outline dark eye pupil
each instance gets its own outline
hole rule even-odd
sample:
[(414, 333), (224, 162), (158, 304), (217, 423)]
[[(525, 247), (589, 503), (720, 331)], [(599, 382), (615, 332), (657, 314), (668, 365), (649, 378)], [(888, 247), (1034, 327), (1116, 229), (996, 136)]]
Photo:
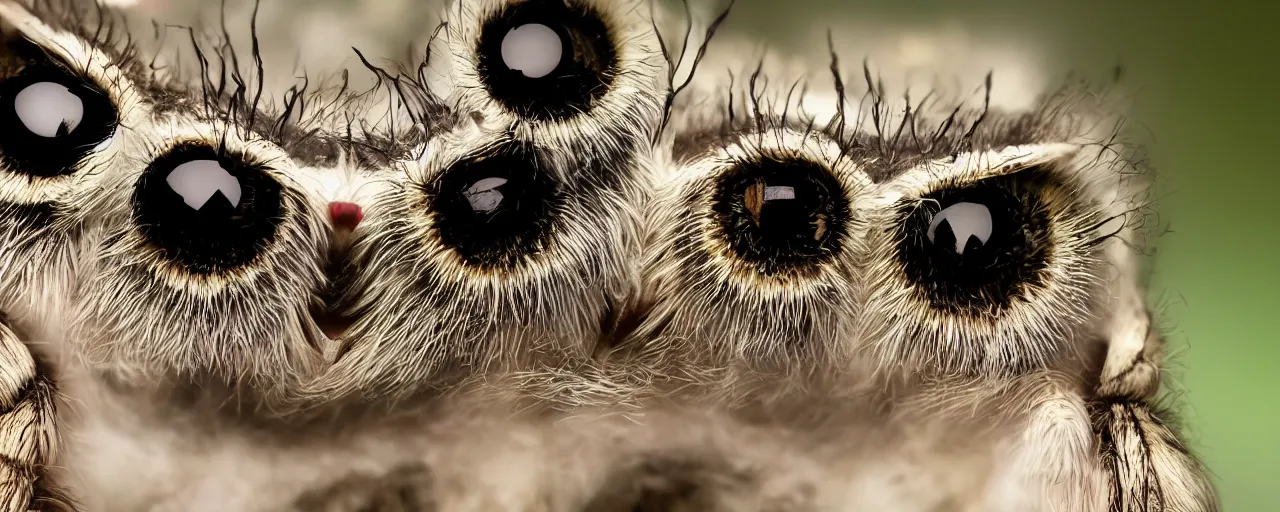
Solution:
[(1019, 294), (1022, 287), (1038, 278), (1047, 261), (1047, 252), (1049, 248), (1047, 218), (1018, 176), (989, 179), (965, 188), (941, 190), (930, 195), (922, 202), (906, 206), (909, 215), (901, 227), (901, 241), (898, 253), (908, 277), (923, 289), (936, 307), (953, 310), (1007, 306)]
[(115, 131), (117, 124), (116, 108), (108, 96), (83, 77), (68, 74), (63, 67), (50, 62), (48, 53), (24, 39), (0, 38), (0, 53), (12, 52), (11, 56), (28, 64), (15, 76), (0, 76), (0, 150), (0, 164), (8, 171), (36, 177), (51, 178), (74, 173), (81, 161), (99, 148)]
[(283, 214), (283, 189), (263, 168), (247, 163), (241, 155), (222, 153), (204, 144), (191, 143), (177, 146), (151, 163), (136, 184), (134, 198), (134, 215), (143, 236), (169, 259), (197, 274), (212, 274), (250, 264), (273, 239)]
[(524, 258), (539, 252), (550, 234), (556, 210), (561, 201), (555, 181), (539, 168), (537, 156), (521, 148), (508, 146), (493, 154), (474, 157), (458, 162), (427, 187), (427, 193), (434, 220), (433, 224), (445, 246), (452, 249), (469, 264), (485, 267), (512, 267)]
[(590, 110), (592, 106), (610, 87), (617, 63), (616, 51), (608, 28), (595, 11), (584, 6), (557, 0), (529, 0), (504, 9), (483, 24), (477, 44), (479, 76), (486, 89), (495, 100), (520, 116), (543, 120), (564, 119)]
[(815, 163), (798, 160), (763, 159), (740, 164), (720, 177), (713, 204), (722, 231), (730, 247), (738, 257), (757, 266), (760, 273), (771, 274), (826, 260), (839, 250), (841, 236), (850, 213), (841, 186), (825, 168)]
[(802, 197), (797, 198), (795, 187), (790, 185), (770, 185), (766, 179), (758, 177), (754, 183), (748, 185), (743, 195), (743, 205), (754, 227), (758, 229), (762, 238), (777, 242), (785, 242), (790, 239), (811, 236), (815, 240), (820, 240), (826, 237), (825, 214), (819, 210), (821, 206), (821, 199), (816, 197), (812, 190), (802, 192)]

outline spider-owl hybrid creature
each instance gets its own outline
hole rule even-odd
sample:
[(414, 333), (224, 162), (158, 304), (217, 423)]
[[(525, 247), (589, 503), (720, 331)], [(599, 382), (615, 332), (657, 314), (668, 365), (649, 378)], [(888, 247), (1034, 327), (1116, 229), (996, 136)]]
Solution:
[[(238, 56), (227, 42), (187, 54), (192, 73), (146, 58), (110, 10), (76, 3), (0, 1), (0, 436), (0, 503), (4, 510), (629, 511), (883, 511), (1199, 511), (1219, 508), (1211, 482), (1156, 404), (1162, 341), (1145, 303), (1140, 256), (1147, 175), (1113, 131), (1115, 116), (1104, 96), (1074, 85), (1046, 95), (1033, 108), (1011, 112), (940, 89), (922, 101), (894, 101), (868, 72), (845, 70), (835, 49), (812, 60), (808, 85), (787, 82), (786, 67), (729, 54), (730, 74), (698, 70), (727, 11), (699, 30), (641, 2), (606, 0), (462, 0), (450, 6), (421, 66), (394, 73), (369, 65), (382, 89), (294, 88), (279, 101), (262, 92), (259, 52)], [(173, 29), (191, 49), (202, 49), (198, 30)]]

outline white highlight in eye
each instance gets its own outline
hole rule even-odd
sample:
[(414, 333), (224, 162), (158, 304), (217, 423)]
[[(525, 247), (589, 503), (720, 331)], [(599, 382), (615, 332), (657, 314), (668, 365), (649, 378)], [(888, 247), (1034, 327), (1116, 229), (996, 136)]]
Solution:
[(521, 71), (527, 78), (541, 78), (551, 73), (560, 63), (563, 52), (563, 44), (558, 34), (550, 28), (544, 25), (531, 23), (514, 28), (503, 38), (501, 51), (504, 62), (510, 69)]
[(183, 197), (185, 204), (196, 210), (200, 210), (217, 192), (221, 192), (234, 206), (239, 206), (242, 190), (238, 180), (213, 160), (195, 160), (178, 166), (166, 177), (166, 183), (177, 193)]
[(503, 178), (491, 177), (479, 181), (467, 189), (464, 193), (474, 211), (481, 212), (488, 212), (497, 208), (504, 198), (503, 194), (499, 191), (495, 189), (507, 183), (508, 180)]
[(66, 134), (72, 133), (84, 117), (84, 105), (82, 100), (65, 86), (54, 82), (39, 82), (26, 87), (16, 95), (14, 107), (17, 115), (27, 130), (36, 135), (48, 138), (56, 138), (64, 125)]
[(955, 237), (955, 249), (958, 254), (962, 255), (970, 237), (976, 237), (983, 245), (990, 239), (993, 228), (993, 222), (989, 209), (985, 206), (977, 203), (961, 202), (950, 206), (935, 215), (930, 224), (926, 235), (930, 241), (934, 243), (936, 230), (943, 220), (947, 221)]
[(793, 187), (789, 186), (771, 186), (765, 188), (763, 200), (765, 201), (782, 200), (790, 200), (795, 199), (795, 192)]

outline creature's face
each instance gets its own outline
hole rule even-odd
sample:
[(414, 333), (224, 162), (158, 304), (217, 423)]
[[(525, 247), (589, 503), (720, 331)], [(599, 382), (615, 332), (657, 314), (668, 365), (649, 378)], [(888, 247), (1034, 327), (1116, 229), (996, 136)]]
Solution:
[[(340, 147), (313, 154), (320, 142), (297, 140), (292, 118), (261, 112), (253, 86), (224, 99), (211, 89), (233, 88), (251, 77), (230, 76), (194, 85), (151, 82), (77, 37), (38, 25), (8, 34), (14, 52), (5, 84), (16, 107), (10, 123), (21, 135), (4, 140), (14, 213), (4, 218), (17, 234), (6, 238), (5, 259), (21, 263), (48, 253), (60, 262), (13, 273), (18, 288), (55, 274), (65, 307), (76, 312), (72, 337), (91, 365), (124, 374), (247, 382), (289, 395), (353, 390), (404, 390), (441, 372), (513, 362), (545, 345), (550, 350), (584, 354), (602, 333), (601, 318), (623, 310), (637, 278), (629, 263), (638, 256), (639, 154), (659, 109), (656, 42), (650, 28), (606, 10), (549, 12), (492, 5), (474, 13), (474, 32), (449, 34), (450, 50), (471, 58), (449, 63), (460, 77), (454, 96), (466, 119), (442, 109), (395, 158), (358, 155), (360, 142), (322, 133), (312, 138)], [(578, 45), (564, 51), (571, 68), (511, 71), (506, 63), (545, 57), (513, 55), (505, 26), (547, 16), (569, 20), (557, 34), (516, 34), (537, 44), (569, 37)], [(74, 41), (76, 48), (53, 54), (27, 39), (29, 33)], [(18, 303), (30, 294), (17, 290), (5, 294)]]
[[(162, 370), (223, 372), (238, 367), (250, 376), (304, 360), (296, 343), (303, 339), (296, 320), (282, 318), (297, 307), (305, 307), (322, 282), (318, 256), (327, 243), (327, 229), (293, 157), (279, 146), (212, 114), (198, 96), (186, 97), (144, 79), (128, 61), (98, 49), (74, 35), (45, 26), (15, 4), (4, 3), (6, 134), (3, 149), (7, 202), (5, 222), (18, 235), (5, 239), (3, 257), (23, 271), (5, 275), (19, 280), (8, 286), (4, 299), (34, 324), (45, 324), (84, 344), (77, 348), (93, 362), (124, 372)], [(49, 309), (34, 308), (23, 296), (34, 289)]]
[[(1211, 509), (1213, 494), (1195, 460), (1147, 405), (1158, 385), (1159, 337), (1151, 334), (1135, 253), (1145, 183), (1111, 134), (1105, 109), (1074, 89), (1047, 96), (1033, 110), (1009, 112), (943, 95), (900, 111), (878, 87), (858, 102), (835, 62), (829, 86), (783, 90), (756, 83), (773, 70), (745, 63), (737, 82), (697, 73), (687, 89), (677, 77), (704, 55), (695, 42), (682, 58), (643, 4), (597, 0), (461, 1), (451, 6), (429, 61), (406, 77), (369, 66), (390, 93), (390, 117), (368, 126), (368, 95), (344, 91), (292, 92), (277, 106), (255, 86), (256, 56), (196, 45), (197, 77), (160, 73), (92, 27), (112, 24), (72, 3), (31, 9), (0, 0), (0, 311), (8, 421), (28, 421), (0, 431), (0, 448), (30, 476), (4, 499), (49, 504), (56, 489), (90, 510), (189, 509), (282, 510), (982, 510)], [(812, 115), (814, 98), (828, 98), (836, 106)], [(49, 441), (57, 428), (68, 441), (61, 449)], [(71, 400), (55, 408), (52, 387)]]
[(541, 357), (586, 356), (610, 327), (609, 318), (623, 314), (636, 292), (639, 214), (649, 135), (661, 108), (658, 42), (651, 26), (611, 4), (464, 2), (452, 7), (454, 21), (444, 33), (441, 72), (454, 77), (447, 110), (461, 119), (412, 150), (416, 159), (392, 163), (393, 186), (370, 202), (367, 226), (356, 233), (346, 301), (359, 320), (343, 344), (337, 365), (325, 385), (375, 387), (398, 392), (443, 377), (437, 370), (462, 370), (462, 374), (524, 366)]

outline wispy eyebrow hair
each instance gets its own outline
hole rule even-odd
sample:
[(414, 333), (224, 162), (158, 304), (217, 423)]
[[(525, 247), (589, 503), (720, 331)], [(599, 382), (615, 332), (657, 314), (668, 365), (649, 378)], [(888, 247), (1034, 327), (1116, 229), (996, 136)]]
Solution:
[(695, 120), (672, 138), (672, 157), (681, 162), (698, 157), (744, 135), (762, 133), (784, 128), (806, 133), (815, 133), (838, 142), (845, 152), (840, 156), (858, 159), (874, 183), (889, 180), (918, 165), (963, 154), (1029, 144), (1059, 142), (1074, 138), (1087, 129), (1077, 111), (1097, 108), (1113, 83), (1093, 84), (1082, 78), (1065, 81), (1060, 88), (1043, 93), (1031, 109), (1011, 112), (1000, 111), (991, 107), (992, 73), (966, 97), (946, 97), (931, 92), (914, 99), (908, 92), (896, 99), (887, 95), (882, 81), (864, 60), (860, 80), (865, 88), (860, 98), (848, 96), (849, 82), (839, 68), (840, 57), (831, 49), (830, 79), (835, 92), (834, 117), (820, 120), (792, 103), (797, 88), (803, 97), (810, 81), (802, 79), (780, 88), (770, 84), (762, 55), (748, 70), (729, 70), (727, 83), (720, 91), (702, 92), (703, 97), (686, 97), (675, 107), (689, 110)]
[[(205, 122), (216, 122), (246, 138), (263, 139), (278, 145), (303, 165), (326, 165), (343, 156), (367, 166), (381, 166), (402, 156), (423, 139), (422, 129), (411, 130), (367, 122), (366, 117), (380, 95), (402, 94), (380, 81), (366, 91), (352, 88), (349, 71), (316, 75), (300, 69), (292, 84), (282, 91), (266, 91), (267, 73), (257, 29), (259, 0), (255, 0), (249, 20), (249, 45), (240, 48), (231, 41), (226, 1), (222, 0), (215, 30), (201, 31), (192, 26), (164, 24), (154, 19), (143, 19), (128, 10), (89, 0), (33, 0), (26, 7), (47, 26), (80, 38), (108, 58), (111, 66), (119, 70), (157, 115), (174, 114)], [(403, 102), (385, 101), (389, 109), (405, 110)], [(438, 109), (429, 114), (442, 118), (447, 111)]]

